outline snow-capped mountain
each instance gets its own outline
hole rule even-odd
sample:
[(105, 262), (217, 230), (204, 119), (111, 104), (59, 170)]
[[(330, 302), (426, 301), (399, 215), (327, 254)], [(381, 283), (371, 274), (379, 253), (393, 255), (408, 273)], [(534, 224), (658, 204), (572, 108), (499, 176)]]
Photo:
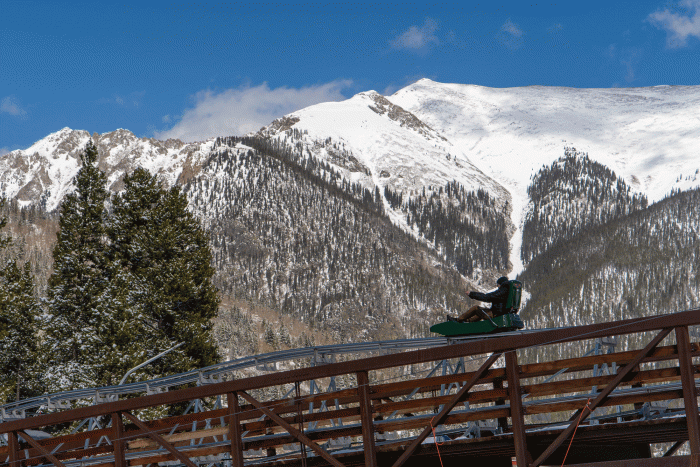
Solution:
[[(409, 197), (424, 191), (436, 192), (454, 180), (468, 190), (483, 188), (506, 207), (516, 231), (511, 237), (511, 263), (515, 273), (522, 271), (520, 248), (522, 225), (530, 206), (527, 189), (535, 172), (563, 155), (565, 147), (573, 148), (621, 175), (630, 187), (655, 202), (673, 189), (685, 190), (700, 184), (700, 86), (667, 86), (626, 89), (580, 89), (537, 86), (501, 89), (459, 84), (441, 84), (425, 78), (387, 97), (372, 91), (360, 93), (345, 101), (319, 104), (294, 112), (261, 129), (256, 135), (326, 162), (349, 180), (383, 192), (385, 187)], [(87, 132), (64, 128), (24, 150), (14, 151), (0, 158), (0, 193), (23, 204), (40, 203), (50, 210), (59, 205), (80, 165), (78, 155), (90, 136)], [(181, 183), (194, 176), (211, 152), (215, 141), (187, 144), (176, 140), (160, 141), (136, 137), (125, 129), (93, 136), (100, 153), (100, 166), (108, 175), (112, 190), (118, 190), (120, 175), (138, 165), (160, 174), (167, 183)], [(393, 222), (410, 231), (405, 214), (391, 209), (384, 198), (385, 210)]]
[(700, 167), (700, 86), (662, 86), (643, 88), (582, 89), (538, 86), (500, 89), (458, 84), (445, 84), (423, 79), (387, 97), (392, 102), (401, 106), (432, 127), (470, 157), (475, 165), (519, 196), (524, 198), (530, 176), (543, 165), (548, 165), (563, 154), (562, 148), (566, 145), (587, 153), (591, 159), (605, 165), (627, 180), (635, 190), (642, 192), (653, 202), (675, 189), (683, 190), (700, 185), (700, 177), (693, 177)]
[[(700, 176), (700, 86), (633, 89), (575, 89), (538, 87), (495, 89), (422, 80), (387, 97), (369, 90), (342, 102), (315, 105), (282, 117), (248, 137), (219, 137), (199, 144), (138, 138), (125, 129), (101, 135), (65, 128), (24, 149), (0, 156), (0, 194), (17, 202), (6, 205), (13, 236), (27, 240), (26, 256), (43, 291), (53, 264), (50, 252), (57, 216), (44, 213), (60, 205), (81, 165), (79, 155), (90, 138), (98, 145), (98, 166), (107, 173), (111, 191), (120, 191), (122, 175), (142, 165), (167, 183), (181, 185), (193, 213), (201, 219), (210, 235), (217, 285), (226, 302), (263, 323), (286, 319), (300, 345), (309, 345), (314, 334), (335, 341), (425, 336), (430, 324), (465, 305), (464, 290), (489, 290), (495, 277), (519, 275), (531, 295), (521, 314), (544, 327), (586, 323), (663, 310), (681, 310), (698, 304), (697, 258), (700, 253), (700, 234), (697, 229)], [(18, 209), (31, 203), (44, 209)], [(656, 203), (673, 189), (675, 194)]]
[(455, 180), (469, 190), (485, 189), (499, 197), (507, 197), (507, 191), (495, 180), (479, 169), (464, 152), (441, 134), (412, 114), (374, 91), (360, 93), (345, 101), (318, 104), (290, 114), (259, 131), (258, 135), (301, 146), (310, 154), (331, 164), (352, 181), (358, 181), (373, 188), (378, 187), (382, 193), (385, 187), (413, 196), (425, 188), (436, 190)]
[[(537, 170), (561, 157), (565, 147), (573, 147), (622, 176), (632, 188), (654, 202), (675, 189), (687, 190), (700, 184), (700, 86), (662, 86), (650, 88), (580, 89), (537, 86), (501, 89), (459, 84), (445, 84), (423, 79), (386, 98), (370, 90), (342, 102), (318, 104), (293, 113), (262, 129), (258, 134), (303, 146), (310, 153), (333, 164), (352, 178), (381, 189), (385, 186), (410, 194), (431, 186), (436, 189), (452, 179), (471, 189), (483, 187), (500, 199), (512, 203), (512, 223), (517, 229), (511, 239), (511, 263), (516, 274), (524, 268), (520, 259), (522, 224), (529, 209), (527, 187)], [(297, 138), (288, 130), (298, 130)]]
[(159, 141), (147, 138), (138, 138), (130, 131), (121, 129), (100, 135), (96, 133), (91, 136), (87, 131), (64, 128), (37, 142), (27, 149), (13, 151), (0, 158), (0, 194), (10, 199), (15, 199), (22, 205), (41, 203), (49, 212), (57, 207), (65, 195), (73, 190), (72, 181), (81, 166), (80, 155), (89, 139), (95, 143), (100, 154), (99, 167), (107, 174), (111, 190), (118, 190), (121, 177), (138, 166), (148, 169), (151, 173), (158, 174), (168, 184), (184, 181), (196, 172), (208, 155), (214, 141), (186, 144), (178, 140)]

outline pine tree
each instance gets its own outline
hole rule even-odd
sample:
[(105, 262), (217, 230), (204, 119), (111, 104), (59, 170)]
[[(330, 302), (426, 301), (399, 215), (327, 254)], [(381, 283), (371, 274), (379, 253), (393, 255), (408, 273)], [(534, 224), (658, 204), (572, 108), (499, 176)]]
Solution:
[(0, 404), (26, 397), (30, 397), (42, 392), (40, 373), (40, 358), (38, 328), (39, 309), (34, 292), (34, 286), (29, 263), (20, 268), (15, 258), (0, 270)]
[(177, 187), (167, 190), (145, 169), (140, 168), (124, 178), (124, 192), (113, 198), (113, 215), (109, 229), (112, 259), (120, 272), (129, 278), (125, 283), (129, 288), (126, 301), (138, 314), (142, 322), (150, 328), (149, 346), (154, 354), (164, 350), (179, 342), (186, 344), (152, 364), (155, 372), (166, 374), (214, 364), (220, 360), (212, 335), (212, 319), (216, 316), (218, 308), (217, 292), (211, 281), (214, 271), (207, 236), (196, 219), (187, 209), (187, 200)]
[[(41, 390), (37, 373), (39, 356), (37, 329), (39, 310), (34, 291), (34, 286), (30, 271), (30, 264), (26, 262), (23, 267), (18, 266), (17, 258), (11, 257), (5, 260), (5, 264), (0, 265), (0, 404), (23, 397), (34, 395)], [(0, 233), (0, 252), (6, 249), (11, 243), (11, 237)], [(4, 217), (0, 217), (0, 231), (6, 226), (8, 220)], [(5, 199), (0, 199), (0, 211), (5, 206)]]
[(83, 163), (75, 179), (76, 190), (65, 197), (61, 207), (57, 242), (54, 248), (54, 271), (49, 280), (47, 311), (48, 315), (46, 339), (46, 352), (49, 357), (46, 379), (50, 390), (63, 390), (91, 386), (100, 381), (100, 354), (104, 347), (99, 331), (104, 317), (110, 315), (110, 301), (104, 299), (109, 282), (105, 229), (107, 191), (105, 187), (107, 177), (96, 167), (97, 149), (90, 141), (81, 157)]

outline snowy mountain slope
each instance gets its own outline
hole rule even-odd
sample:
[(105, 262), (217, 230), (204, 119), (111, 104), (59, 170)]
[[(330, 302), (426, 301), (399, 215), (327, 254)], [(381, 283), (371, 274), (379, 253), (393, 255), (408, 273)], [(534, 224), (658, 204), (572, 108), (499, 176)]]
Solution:
[[(464, 152), (480, 168), (500, 182), (524, 191), (533, 172), (561, 156), (565, 145), (587, 153), (591, 159), (607, 166), (631, 183), (635, 190), (645, 193), (652, 202), (658, 200), (675, 188), (684, 190), (700, 185), (700, 177), (691, 177), (700, 166), (700, 86), (662, 86), (647, 88), (580, 89), (536, 86), (500, 89), (458, 84), (443, 84), (424, 79), (396, 92), (388, 99), (409, 111), (443, 135)], [(680, 174), (684, 175), (684, 181), (676, 181)]]
[(65, 128), (40, 140), (27, 149), (13, 151), (0, 158), (0, 194), (11, 199), (15, 199), (22, 205), (40, 202), (49, 211), (55, 209), (66, 194), (72, 191), (72, 179), (77, 173), (81, 164), (79, 156), (90, 138), (96, 143), (100, 157), (98, 165), (107, 174), (111, 190), (119, 190), (121, 177), (138, 165), (160, 175), (165, 182), (172, 185), (180, 178), (188, 178), (198, 171), (213, 145), (213, 139), (207, 142), (186, 144), (178, 140), (159, 141), (145, 138), (138, 138), (127, 130), (120, 129), (109, 133), (89, 135), (88, 131)]
[[(445, 84), (423, 79), (387, 97), (390, 101), (406, 109), (448, 139), (477, 166), (508, 189), (513, 197), (513, 223), (520, 226), (527, 209), (527, 188), (531, 177), (538, 169), (562, 156), (565, 145), (587, 153), (591, 159), (607, 166), (625, 179), (632, 189), (646, 195), (651, 202), (658, 200), (673, 189), (687, 190), (700, 184), (700, 86), (662, 86), (650, 88), (612, 89), (581, 89), (537, 86), (501, 89), (459, 84)], [(519, 256), (520, 232), (516, 232), (512, 240), (514, 264)]]
[[(523, 267), (521, 260), (522, 223), (531, 207), (526, 191), (532, 175), (564, 154), (564, 147), (575, 148), (616, 172), (635, 191), (645, 194), (651, 203), (674, 189), (685, 190), (700, 184), (700, 86), (623, 89), (577, 89), (534, 86), (521, 88), (497, 89), (457, 84), (443, 84), (423, 79), (386, 98), (373, 91), (363, 92), (345, 101), (317, 104), (281, 118), (260, 130), (257, 135), (332, 164), (346, 178), (382, 192), (385, 186), (407, 197), (438, 190), (454, 179), (467, 190), (486, 189), (499, 203), (509, 202), (506, 212), (517, 229), (510, 237), (512, 273), (519, 273)], [(78, 155), (91, 135), (66, 128), (39, 141), (27, 149), (0, 156), (0, 193), (23, 204), (40, 203), (50, 211), (59, 205), (80, 165)], [(113, 190), (119, 190), (121, 175), (139, 165), (161, 175), (167, 183), (182, 183), (195, 175), (211, 151), (214, 141), (186, 144), (176, 140), (160, 141), (137, 137), (124, 129), (93, 136), (99, 145), (100, 167), (107, 172)], [(392, 210), (385, 198), (385, 210), (395, 223), (419, 236), (415, 229), (407, 224), (406, 211)]]
[(371, 188), (378, 187), (382, 193), (386, 186), (410, 196), (431, 187), (435, 190), (455, 180), (469, 190), (483, 188), (500, 198), (507, 200), (507, 192), (499, 183), (479, 169), (459, 148), (441, 134), (410, 113), (373, 91), (359, 93), (346, 101), (318, 104), (290, 114), (259, 131), (257, 135), (275, 139), (290, 145), (300, 145), (316, 158), (329, 162), (352, 181), (358, 181)]

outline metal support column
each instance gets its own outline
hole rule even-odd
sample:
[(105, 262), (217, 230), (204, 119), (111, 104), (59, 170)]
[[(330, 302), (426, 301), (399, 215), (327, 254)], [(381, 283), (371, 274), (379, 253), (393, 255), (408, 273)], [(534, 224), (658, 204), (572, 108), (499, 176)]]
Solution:
[(522, 401), (522, 396), (520, 382), (520, 373), (517, 358), (516, 351), (505, 352), (507, 382), (508, 380), (508, 392), (510, 403), (511, 420), (514, 439), (517, 464), (518, 467), (527, 467), (531, 459), (527, 448)]
[(694, 369), (690, 349), (688, 328), (684, 326), (675, 328), (675, 332), (677, 343), (677, 348), (682, 385), (689, 439), (689, 443), (691, 455), (696, 455), (700, 454), (700, 426), (698, 413), (697, 394), (694, 377)]
[(20, 467), (21, 464), (18, 455), (19, 446), (17, 434), (16, 432), (7, 433), (8, 438), (9, 458), (9, 467)]
[[(508, 428), (508, 424), (507, 417), (502, 417), (497, 419), (497, 425), (501, 430), (501, 432), (505, 432)], [(498, 378), (493, 380), (493, 389), (496, 390), (503, 389), (503, 380)], [(496, 406), (501, 406), (505, 405), (505, 399), (498, 399), (494, 402)]]
[(115, 467), (127, 467), (125, 455), (125, 445), (123, 423), (121, 416), (122, 415), (118, 413), (111, 414), (113, 433), (112, 438), (112, 442), (114, 454), (114, 461)]
[(365, 370), (357, 373), (358, 393), (360, 400), (361, 417), (362, 425), (363, 444), (366, 467), (377, 467), (377, 460), (374, 433), (373, 417), (372, 412), (372, 403), (370, 395), (370, 390), (368, 374)]
[(234, 392), (235, 393), (227, 393), (227, 397), (229, 421), (229, 433), (228, 433), (231, 446), (231, 453), (230, 455), (233, 467), (244, 467), (243, 452), (243, 445), (241, 437), (240, 408), (238, 401), (238, 393)]

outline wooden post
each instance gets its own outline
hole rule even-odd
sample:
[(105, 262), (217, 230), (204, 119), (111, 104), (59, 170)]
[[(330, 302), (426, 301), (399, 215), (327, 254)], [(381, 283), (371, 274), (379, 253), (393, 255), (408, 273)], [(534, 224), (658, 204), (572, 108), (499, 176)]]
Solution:
[(18, 457), (19, 444), (17, 435), (16, 431), (7, 433), (8, 438), (9, 458), (9, 467), (20, 467), (21, 463)]
[(510, 408), (517, 463), (517, 467), (527, 467), (530, 460), (530, 456), (527, 449), (522, 400), (522, 396), (520, 382), (520, 373), (517, 359), (516, 350), (505, 353), (507, 381), (508, 381), (508, 392), (510, 403)]
[(112, 413), (111, 415), (113, 432), (112, 439), (112, 443), (114, 451), (114, 461), (115, 467), (127, 467), (125, 455), (125, 445), (123, 423), (120, 413)]
[(679, 364), (683, 391), (684, 401), (689, 438), (689, 443), (691, 455), (696, 455), (700, 454), (700, 426), (698, 413), (697, 394), (694, 376), (694, 368), (690, 351), (689, 336), (687, 327), (675, 327)]
[(238, 395), (237, 391), (232, 393), (227, 393), (227, 397), (229, 420), (229, 438), (231, 445), (231, 453), (230, 455), (233, 467), (244, 467), (243, 452), (243, 445), (241, 437), (240, 414), (240, 406), (238, 402)]
[(372, 402), (370, 396), (370, 387), (369, 383), (368, 372), (364, 371), (357, 372), (358, 393), (360, 401), (363, 443), (365, 462), (365, 467), (377, 467), (377, 460), (374, 433), (372, 406)]
[[(300, 382), (296, 380), (295, 385), (295, 398), (297, 410), (297, 416), (299, 420), (299, 431), (303, 436), (304, 432), (304, 426), (301, 395)], [(299, 438), (299, 443), (302, 463), (302, 467), (307, 467), (307, 455), (306, 448), (303, 441)]]
[[(508, 426), (507, 417), (502, 417), (497, 420), (498, 427), (502, 429), (503, 432), (506, 432), (508, 430)], [(503, 389), (503, 380), (498, 378), (493, 380), (493, 389)], [(501, 406), (505, 405), (505, 399), (498, 399), (494, 402), (496, 406)]]

